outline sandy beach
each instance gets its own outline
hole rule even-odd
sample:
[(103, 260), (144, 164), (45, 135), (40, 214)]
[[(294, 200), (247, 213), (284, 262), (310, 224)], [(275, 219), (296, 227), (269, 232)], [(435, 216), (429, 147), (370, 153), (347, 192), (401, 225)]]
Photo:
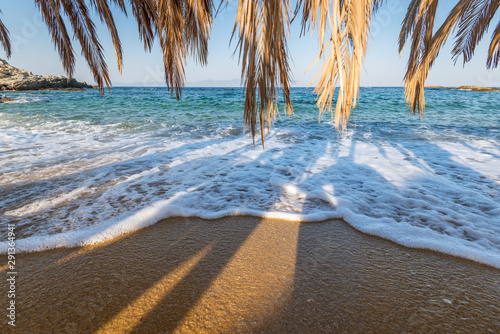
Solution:
[[(339, 220), (305, 224), (249, 217), (230, 217), (214, 221), (191, 218), (177, 218), (165, 220), (152, 226), (105, 243), (83, 248), (63, 249), (18, 255), (17, 310), (15, 330), (3, 319), (0, 329), (2, 333), (218, 333), (375, 333), (379, 332), (450, 333), (483, 333), (500, 331), (500, 270), (470, 261), (425, 250), (409, 249), (385, 240), (360, 233)], [(1, 296), (6, 296), (6, 284), (2, 284)]]

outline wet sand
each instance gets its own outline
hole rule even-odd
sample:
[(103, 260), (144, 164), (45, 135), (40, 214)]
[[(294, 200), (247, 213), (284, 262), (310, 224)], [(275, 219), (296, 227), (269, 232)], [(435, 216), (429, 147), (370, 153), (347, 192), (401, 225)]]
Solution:
[[(16, 329), (8, 326), (5, 314), (0, 325), (0, 333), (295, 333), (500, 333), (500, 270), (470, 261), (425, 250), (408, 249), (388, 241), (361, 233), (339, 220), (305, 224), (248, 217), (231, 217), (213, 221), (191, 218), (168, 219), (142, 230), (105, 243), (85, 248), (61, 249), (17, 256)], [(7, 306), (7, 283), (0, 286), (4, 311)]]

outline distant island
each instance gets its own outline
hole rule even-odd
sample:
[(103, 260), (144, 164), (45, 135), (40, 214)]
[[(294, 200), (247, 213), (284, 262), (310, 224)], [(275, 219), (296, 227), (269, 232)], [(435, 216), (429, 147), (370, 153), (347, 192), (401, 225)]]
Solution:
[(93, 88), (85, 82), (80, 82), (73, 78), (69, 80), (65, 77), (61, 75), (56, 76), (52, 75), (35, 75), (30, 71), (19, 69), (10, 65), (4, 60), (0, 59), (0, 90), (20, 91), (31, 90), (81, 90), (85, 88)]
[(499, 88), (489, 87), (476, 86), (472, 86), (467, 85), (467, 86), (452, 87), (438, 86), (428, 86), (424, 88), (428, 88), (445, 89), (452, 90), (462, 90), (481, 91), (500, 91), (500, 89)]

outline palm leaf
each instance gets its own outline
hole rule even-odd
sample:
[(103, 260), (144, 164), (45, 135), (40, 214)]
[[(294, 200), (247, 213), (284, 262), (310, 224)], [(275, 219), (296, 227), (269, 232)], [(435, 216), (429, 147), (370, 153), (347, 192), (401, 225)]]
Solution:
[[(118, 34), (113, 16), (108, 4), (107, 0), (91, 0), (91, 3), (97, 11), (102, 22), (106, 23), (107, 26), (112, 38), (113, 45), (115, 49), (116, 58), (119, 71), (122, 72), (123, 60), (121, 43)], [(119, 1), (117, 4), (121, 9), (125, 10), (124, 4), (122, 0), (121, 4)]]
[(412, 0), (408, 7), (407, 12), (404, 19), (402, 24), (402, 28), (399, 37), (399, 53), (401, 53), (405, 46), (407, 40), (412, 33), (414, 29), (419, 12), (419, 8), (422, 0)]
[[(144, 49), (147, 51), (151, 51), (152, 46), (157, 30), (156, 22), (157, 20), (157, 7), (156, 3), (160, 0), (130, 0), (131, 10), (132, 8), (132, 13), (136, 20), (140, 38), (144, 44)], [(113, 0), (119, 3), (122, 9), (125, 10), (122, 0)]]
[[(420, 115), (423, 117), (425, 102), (424, 85), (431, 63), (430, 53), (433, 48), (433, 35), (434, 21), (438, 0), (413, 0), (408, 7), (412, 9), (412, 15), (407, 15), (403, 24), (403, 28), (400, 37), (400, 48), (404, 45), (404, 41), (401, 39), (402, 35), (408, 36), (405, 29), (411, 29), (412, 39), (410, 54), (405, 77), (405, 91), (407, 102), (410, 107), (411, 114), (418, 110)], [(418, 7), (417, 11), (414, 7)]]
[(166, 82), (172, 93), (175, 91), (176, 98), (180, 97), (185, 75), (184, 68), (184, 64), (188, 55), (192, 55), (202, 64), (206, 63), (208, 51), (208, 41), (210, 34), (210, 26), (212, 22), (212, 5), (211, 1), (203, 0), (157, 0), (157, 11), (156, 25), (159, 34), (160, 44), (162, 48)]
[(184, 62), (187, 55), (186, 53), (183, 33), (184, 25), (182, 2), (177, 0), (160, 0), (158, 3), (158, 13), (157, 24), (159, 32), (159, 37), (163, 52), (163, 58), (165, 74), (165, 78), (167, 85), (171, 90), (171, 92), (175, 91), (177, 99), (181, 93), (180, 89), (184, 83)]
[[(105, 85), (110, 87), (111, 83), (101, 44), (98, 39), (94, 23), (90, 17), (87, 5), (84, 0), (35, 0), (53, 40), (62, 62), (63, 68), (70, 79), (74, 75), (75, 57), (72, 44), (62, 13), (68, 17), (68, 21), (72, 28), (75, 37), (79, 42), (84, 56), (102, 93)], [(106, 0), (92, 0), (91, 3), (97, 10), (101, 19), (107, 24), (112, 36), (116, 52), (118, 65), (120, 71), (122, 67), (122, 53), (121, 46), (112, 15)], [(125, 9), (124, 4), (122, 0), (113, 0), (121, 9)]]
[[(372, 14), (378, 7), (381, 1), (373, 0), (355, 0), (347, 1), (335, 0), (331, 1), (330, 7), (326, 7), (325, 1), (315, 0), (304, 0), (298, 3), (303, 6), (303, 30), (308, 26), (312, 28), (317, 27), (320, 45), (320, 52), (315, 62), (317, 62), (327, 54), (328, 49), (330, 50), (318, 74), (314, 80), (318, 79), (315, 91), (318, 96), (318, 105), (321, 115), (329, 109), (332, 114), (336, 128), (343, 130), (347, 128), (351, 110), (356, 106), (359, 90), (360, 71), (367, 50), (369, 38), (369, 27), (371, 20)], [(333, 99), (338, 85), (338, 91), (335, 111), (333, 114)], [(326, 41), (327, 27), (330, 31), (330, 37)]]
[[(11, 54), (11, 44), (8, 30), (5, 26), (1, 20), (0, 21), (0, 42), (2, 45), (6, 53), (7, 58), (10, 58)], [(1, 10), (0, 12), (1, 14)]]
[(242, 65), (242, 78), (246, 87), (244, 115), (244, 122), (246, 127), (250, 127), (254, 139), (257, 131), (257, 119), (260, 126), (261, 141), (263, 145), (265, 129), (270, 127), (277, 114), (277, 97), (279, 88), (282, 89), (285, 113), (289, 115), (293, 112), (290, 97), (290, 70), (288, 60), (287, 35), (289, 35), (289, 5), (288, 0), (240, 0), (238, 4), (237, 15), (232, 37), (238, 32), (238, 42), (237, 47)]
[[(399, 42), (401, 51), (407, 38), (412, 34), (412, 42), (409, 59), (405, 76), (405, 91), (407, 102), (413, 114), (418, 110), (422, 118), (425, 107), (424, 85), (430, 69), (452, 30), (458, 26), (456, 42), (452, 53), (455, 60), (461, 53), (464, 58), (464, 63), (470, 60), (478, 43), (485, 32), (498, 8), (498, 1), (478, 0), (459, 0), (451, 11), (444, 22), (433, 36), (432, 32), (438, 0), (413, 0), (409, 5), (407, 14), (403, 23)], [(498, 63), (498, 48), (494, 48), (500, 39), (500, 28), (497, 28), (493, 37), (488, 56), (488, 67)]]
[(206, 65), (208, 53), (208, 41), (210, 36), (211, 26), (213, 19), (212, 14), (213, 4), (211, 0), (187, 0), (185, 3), (185, 10), (184, 15), (185, 25), (184, 34), (185, 42), (190, 50), (190, 54), (202, 65)]
[(111, 86), (111, 82), (109, 76), (107, 65), (105, 61), (102, 47), (99, 41), (98, 41), (94, 23), (92, 21), (89, 16), (88, 9), (84, 1), (85, 0), (61, 0), (61, 3), (78, 40), (81, 46), (83, 56), (84, 56), (93, 74), (94, 79), (98, 85), (102, 94), (105, 84), (109, 89)]
[(482, 38), (498, 8), (500, 4), (500, 0), (492, 0), (488, 1), (482, 0), (478, 0), (474, 1), (470, 1), (460, 17), (456, 39), (452, 53), (455, 60), (462, 54), (464, 64), (472, 58), (476, 46)]
[(35, 0), (35, 2), (39, 8), (42, 16), (51, 35), (53, 41), (60, 56), (63, 67), (68, 77), (72, 77), (74, 71), (75, 59), (73, 48), (64, 22), (60, 13), (60, 3), (56, 0)]
[(488, 68), (495, 68), (497, 67), (500, 56), (500, 23), (499, 23), (496, 28), (493, 34), (492, 38), (488, 52), (487, 65)]

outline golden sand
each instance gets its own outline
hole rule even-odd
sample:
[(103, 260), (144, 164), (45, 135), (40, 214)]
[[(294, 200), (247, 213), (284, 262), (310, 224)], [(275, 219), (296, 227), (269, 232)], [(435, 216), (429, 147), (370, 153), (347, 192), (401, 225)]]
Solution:
[[(191, 218), (169, 219), (145, 229), (102, 244), (84, 248), (66, 249), (18, 255), (17, 307), (16, 328), (7, 325), (5, 318), (0, 325), (0, 332), (31, 333), (349, 333), (453, 332), (472, 333), (500, 332), (500, 270), (466, 260), (424, 250), (409, 249), (379, 238), (359, 233), (340, 220), (306, 224), (247, 217), (232, 217), (213, 221)], [(5, 297), (7, 285), (2, 284), (0, 292)]]

